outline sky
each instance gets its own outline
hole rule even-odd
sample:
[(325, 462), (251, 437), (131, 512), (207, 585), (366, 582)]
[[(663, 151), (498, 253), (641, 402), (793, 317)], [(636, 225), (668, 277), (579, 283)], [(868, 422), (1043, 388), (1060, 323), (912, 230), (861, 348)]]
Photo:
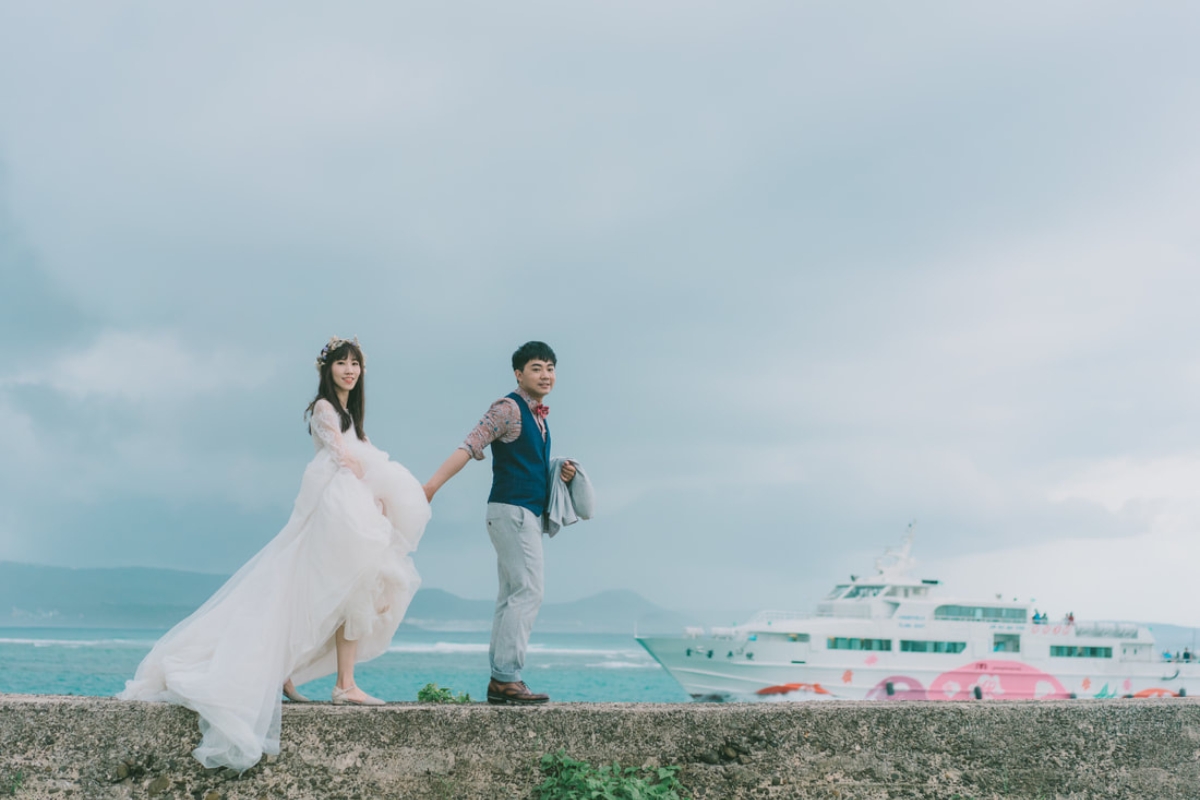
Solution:
[[(267, 2), (188, 5), (102, 0), (90, 4), (0, 2), (0, 338), (0, 560), (84, 567), (144, 565), (230, 574), (284, 526), (312, 448), (301, 414), (317, 389), (313, 360), (329, 336), (358, 336), (366, 349), (367, 432), (423, 481), (450, 454), (492, 401), (514, 388), (509, 354), (530, 338), (550, 342), (560, 358), (550, 420), (556, 454), (577, 458), (597, 488), (598, 515), (547, 542), (547, 601), (568, 601), (609, 589), (631, 589), (668, 608), (736, 617), (760, 608), (807, 610), (837, 581), (861, 573), (916, 520), (917, 577), (940, 578), (955, 595), (1020, 597), (1055, 615), (1200, 625), (1200, 226), (1200, 7), (1184, 3), (1063, 2), (851, 4), (800, 2)], [(474, 462), (440, 492), (416, 561), (425, 584), (476, 599), (495, 596), (495, 558), (482, 523), (491, 467)]]

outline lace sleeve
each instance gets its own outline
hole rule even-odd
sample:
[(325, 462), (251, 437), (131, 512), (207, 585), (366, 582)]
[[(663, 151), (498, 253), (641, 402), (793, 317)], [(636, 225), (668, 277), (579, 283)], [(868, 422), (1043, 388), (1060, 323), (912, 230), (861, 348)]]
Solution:
[(320, 400), (315, 404), (310, 421), (310, 427), (313, 435), (320, 444), (331, 451), (336, 461), (343, 464), (348, 456), (341, 428), (341, 419), (330, 403), (324, 400)]

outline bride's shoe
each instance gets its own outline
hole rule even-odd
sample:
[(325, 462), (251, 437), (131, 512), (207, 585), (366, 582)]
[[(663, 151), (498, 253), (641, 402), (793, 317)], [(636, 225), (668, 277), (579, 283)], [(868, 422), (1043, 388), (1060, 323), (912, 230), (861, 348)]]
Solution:
[(288, 680), (283, 686), (282, 691), (284, 696), (292, 703), (308, 703), (312, 702), (311, 700), (297, 691), (291, 680)]
[(364, 691), (362, 699), (350, 697), (350, 694), (358, 688), (356, 687), (344, 690), (335, 686), (332, 691), (332, 705), (367, 705), (374, 706), (385, 705), (385, 701), (368, 695)]

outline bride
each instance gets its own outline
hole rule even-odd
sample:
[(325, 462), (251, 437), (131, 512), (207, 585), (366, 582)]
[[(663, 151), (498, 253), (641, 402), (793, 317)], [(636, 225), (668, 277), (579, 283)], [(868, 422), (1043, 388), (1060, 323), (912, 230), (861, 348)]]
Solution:
[(306, 468), (290, 519), (282, 530), (203, 605), (159, 640), (118, 697), (127, 700), (168, 701), (196, 710), (203, 738), (193, 754), (206, 768), (227, 767), (242, 771), (280, 749), (281, 689), (292, 701), (305, 702), (294, 686), (336, 671), (337, 681), (331, 697), (334, 704), (378, 705), (383, 702), (364, 693), (354, 682), (354, 665), (384, 653), (421, 581), (410, 559), (431, 514), (419, 481), (369, 442), (363, 430), (363, 354), (357, 340), (332, 338), (318, 356), (319, 390), (306, 413), (316, 453)]

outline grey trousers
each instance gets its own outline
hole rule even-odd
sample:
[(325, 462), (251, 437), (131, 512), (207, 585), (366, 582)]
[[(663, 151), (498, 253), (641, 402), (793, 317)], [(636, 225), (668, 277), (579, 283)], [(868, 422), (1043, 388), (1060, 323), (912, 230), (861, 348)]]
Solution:
[(487, 503), (487, 528), (497, 554), (499, 589), (489, 649), (492, 677), (499, 682), (519, 682), (532, 629), (542, 601), (544, 588), (543, 572), (544, 568), (541, 519), (523, 507), (499, 503)]

